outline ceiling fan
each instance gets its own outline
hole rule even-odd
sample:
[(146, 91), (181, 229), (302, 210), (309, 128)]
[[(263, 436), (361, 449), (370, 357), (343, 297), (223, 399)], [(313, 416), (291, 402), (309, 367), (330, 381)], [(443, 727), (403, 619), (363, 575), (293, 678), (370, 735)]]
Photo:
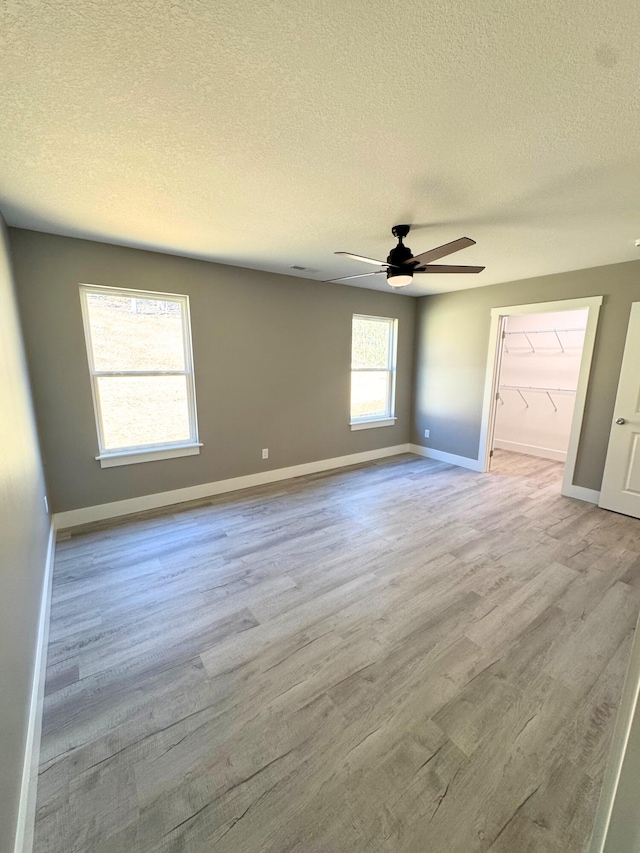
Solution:
[(412, 283), (414, 273), (422, 274), (427, 273), (435, 274), (446, 273), (479, 273), (486, 267), (480, 266), (469, 266), (437, 265), (429, 263), (472, 245), (476, 242), (468, 237), (464, 237), (414, 256), (408, 246), (404, 245), (403, 240), (410, 231), (410, 225), (404, 224), (395, 226), (391, 229), (393, 234), (398, 240), (398, 245), (391, 250), (385, 262), (346, 252), (335, 252), (335, 254), (344, 256), (381, 267), (382, 268), (374, 272), (340, 277), (330, 281), (340, 281), (379, 274), (386, 272), (388, 285), (397, 289)]

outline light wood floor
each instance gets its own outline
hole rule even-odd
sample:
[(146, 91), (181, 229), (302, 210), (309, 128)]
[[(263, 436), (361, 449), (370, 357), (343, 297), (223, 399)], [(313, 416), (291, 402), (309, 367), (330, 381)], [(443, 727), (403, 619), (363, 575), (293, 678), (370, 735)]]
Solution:
[(582, 853), (588, 840), (640, 600), (640, 522), (559, 495), (560, 464), (501, 452), (490, 476), (411, 456), (216, 498), (185, 511), (149, 517), (72, 537), (57, 546), (36, 830), (35, 853), (414, 853)]

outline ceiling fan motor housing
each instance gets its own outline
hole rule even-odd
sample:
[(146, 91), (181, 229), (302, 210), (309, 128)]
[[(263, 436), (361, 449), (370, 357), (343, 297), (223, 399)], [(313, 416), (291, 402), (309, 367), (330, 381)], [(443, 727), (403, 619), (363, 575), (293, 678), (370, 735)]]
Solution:
[(400, 266), (404, 264), (404, 262), (410, 260), (413, 256), (411, 249), (400, 242), (398, 245), (391, 250), (387, 258), (387, 263), (388, 263), (394, 266)]
[[(387, 258), (387, 263), (391, 265), (387, 270), (387, 280), (394, 286), (390, 280), (397, 278), (399, 276), (413, 278), (413, 267), (404, 263), (414, 257), (411, 249), (403, 244), (402, 240), (409, 230), (409, 226), (395, 226), (392, 230), (399, 241), (398, 245), (391, 250)], [(404, 284), (409, 283), (405, 281)]]

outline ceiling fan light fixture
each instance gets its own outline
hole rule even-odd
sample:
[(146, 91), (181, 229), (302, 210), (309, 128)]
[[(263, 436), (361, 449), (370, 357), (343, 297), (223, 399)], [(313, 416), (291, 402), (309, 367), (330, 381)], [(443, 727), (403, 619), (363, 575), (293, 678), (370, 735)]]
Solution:
[(388, 285), (394, 288), (399, 288), (404, 287), (412, 283), (413, 277), (413, 273), (408, 273), (403, 270), (395, 270), (390, 268), (387, 272), (387, 281)]

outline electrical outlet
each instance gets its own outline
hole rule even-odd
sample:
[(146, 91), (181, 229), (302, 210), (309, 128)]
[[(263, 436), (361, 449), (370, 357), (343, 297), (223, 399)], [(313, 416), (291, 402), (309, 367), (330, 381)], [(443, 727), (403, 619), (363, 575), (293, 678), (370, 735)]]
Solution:
[(44, 499), (45, 511), (48, 515), (49, 512), (49, 510), (48, 499), (46, 495), (45, 494)]
[(426, 429), (424, 431), (424, 436), (425, 438), (429, 438), (430, 436), (430, 430)]
[(268, 448), (264, 448), (263, 450), (262, 448), (262, 458), (263, 460), (268, 459), (269, 456), (269, 452)]

